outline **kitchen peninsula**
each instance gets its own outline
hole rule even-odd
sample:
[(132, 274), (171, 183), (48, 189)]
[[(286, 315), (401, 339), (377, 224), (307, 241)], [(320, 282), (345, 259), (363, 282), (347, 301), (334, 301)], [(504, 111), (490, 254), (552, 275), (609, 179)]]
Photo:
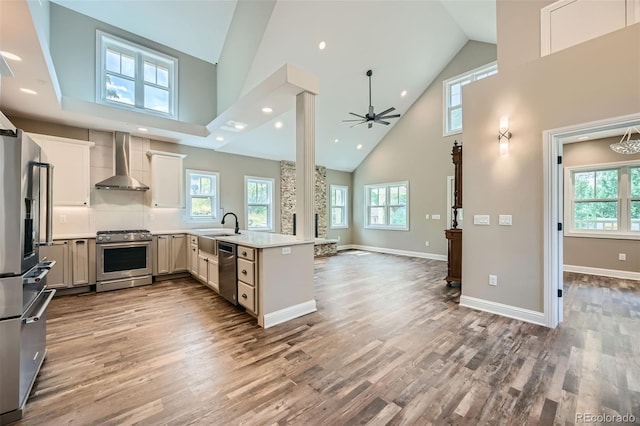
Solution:
[(295, 236), (261, 232), (243, 231), (238, 235), (226, 235), (214, 237), (220, 242), (237, 244), (237, 264), (238, 300), (251, 314), (255, 315), (261, 327), (267, 328), (316, 311), (313, 283), (314, 259), (314, 242), (297, 240)]

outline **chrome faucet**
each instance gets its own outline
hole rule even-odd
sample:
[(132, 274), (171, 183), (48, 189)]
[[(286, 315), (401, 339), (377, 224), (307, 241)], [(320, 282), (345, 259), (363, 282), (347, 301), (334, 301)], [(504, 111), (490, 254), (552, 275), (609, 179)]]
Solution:
[(229, 212), (224, 214), (222, 220), (221, 219), (221, 224), (224, 225), (225, 223), (225, 219), (227, 215), (232, 215), (235, 219), (235, 234), (240, 234), (239, 227), (238, 219), (236, 214), (231, 212)]

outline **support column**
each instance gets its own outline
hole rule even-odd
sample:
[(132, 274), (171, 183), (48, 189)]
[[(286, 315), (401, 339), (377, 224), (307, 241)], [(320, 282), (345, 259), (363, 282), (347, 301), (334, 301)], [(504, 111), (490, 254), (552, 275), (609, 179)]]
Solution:
[(309, 241), (314, 239), (315, 187), (314, 179), (315, 175), (315, 94), (308, 92), (302, 92), (296, 96), (296, 239)]

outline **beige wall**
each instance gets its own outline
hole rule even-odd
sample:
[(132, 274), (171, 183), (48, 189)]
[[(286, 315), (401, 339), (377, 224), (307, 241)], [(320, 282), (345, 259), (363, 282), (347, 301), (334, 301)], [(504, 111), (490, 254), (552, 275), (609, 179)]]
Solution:
[[(564, 244), (564, 264), (567, 265), (627, 271), (640, 272), (640, 239), (631, 240), (627, 239), (580, 237), (569, 237), (565, 236), (563, 240)], [(640, 154), (626, 155), (617, 153), (610, 149), (610, 144), (620, 142), (621, 136), (614, 137), (576, 143), (571, 143), (563, 145), (563, 166), (568, 167), (612, 163), (624, 161), (640, 161)], [(626, 261), (618, 260), (619, 253), (626, 253)]]
[[(464, 153), (464, 190), (463, 295), (541, 312), (543, 308), (543, 130), (556, 128), (640, 112), (640, 25), (635, 25), (520, 66), (500, 70), (496, 77), (483, 80), (467, 88), (464, 94), (464, 127), (467, 138)], [(510, 117), (512, 137), (509, 156), (500, 157), (498, 150), (497, 135), (500, 117), (505, 115)], [(510, 27), (507, 11), (514, 7), (507, 1), (498, 1), (498, 28), (512, 28), (509, 34), (501, 33), (500, 40), (512, 38), (514, 43), (519, 39), (520, 30)], [(473, 215), (490, 214), (491, 226), (473, 226)], [(496, 226), (498, 214), (513, 214), (513, 226)], [(494, 287), (487, 284), (489, 273), (498, 275), (498, 285)], [(532, 20), (539, 19), (539, 11), (530, 10)]]
[[(447, 176), (453, 175), (453, 165), (451, 161), (451, 152), (454, 140), (463, 140), (462, 134), (443, 137), (443, 81), (457, 75), (496, 60), (496, 45), (471, 41), (464, 46), (434, 81), (407, 111), (400, 111), (403, 115), (380, 143), (354, 171), (352, 188), (353, 216), (352, 240), (354, 244), (446, 256), (447, 250), (444, 230), (449, 227), (447, 223)], [(409, 181), (409, 231), (364, 229), (364, 185), (399, 181)], [(475, 143), (475, 135), (466, 132), (465, 145)], [(425, 214), (440, 215), (440, 219), (425, 219)], [(427, 248), (426, 240), (431, 244)]]

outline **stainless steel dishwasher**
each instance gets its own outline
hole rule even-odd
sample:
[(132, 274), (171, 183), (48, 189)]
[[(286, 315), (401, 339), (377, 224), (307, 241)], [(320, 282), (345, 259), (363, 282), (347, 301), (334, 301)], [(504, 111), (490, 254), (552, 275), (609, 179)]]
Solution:
[(237, 279), (236, 256), (236, 246), (235, 244), (218, 241), (218, 254), (219, 276), (219, 287), (220, 295), (236, 306), (237, 304)]

